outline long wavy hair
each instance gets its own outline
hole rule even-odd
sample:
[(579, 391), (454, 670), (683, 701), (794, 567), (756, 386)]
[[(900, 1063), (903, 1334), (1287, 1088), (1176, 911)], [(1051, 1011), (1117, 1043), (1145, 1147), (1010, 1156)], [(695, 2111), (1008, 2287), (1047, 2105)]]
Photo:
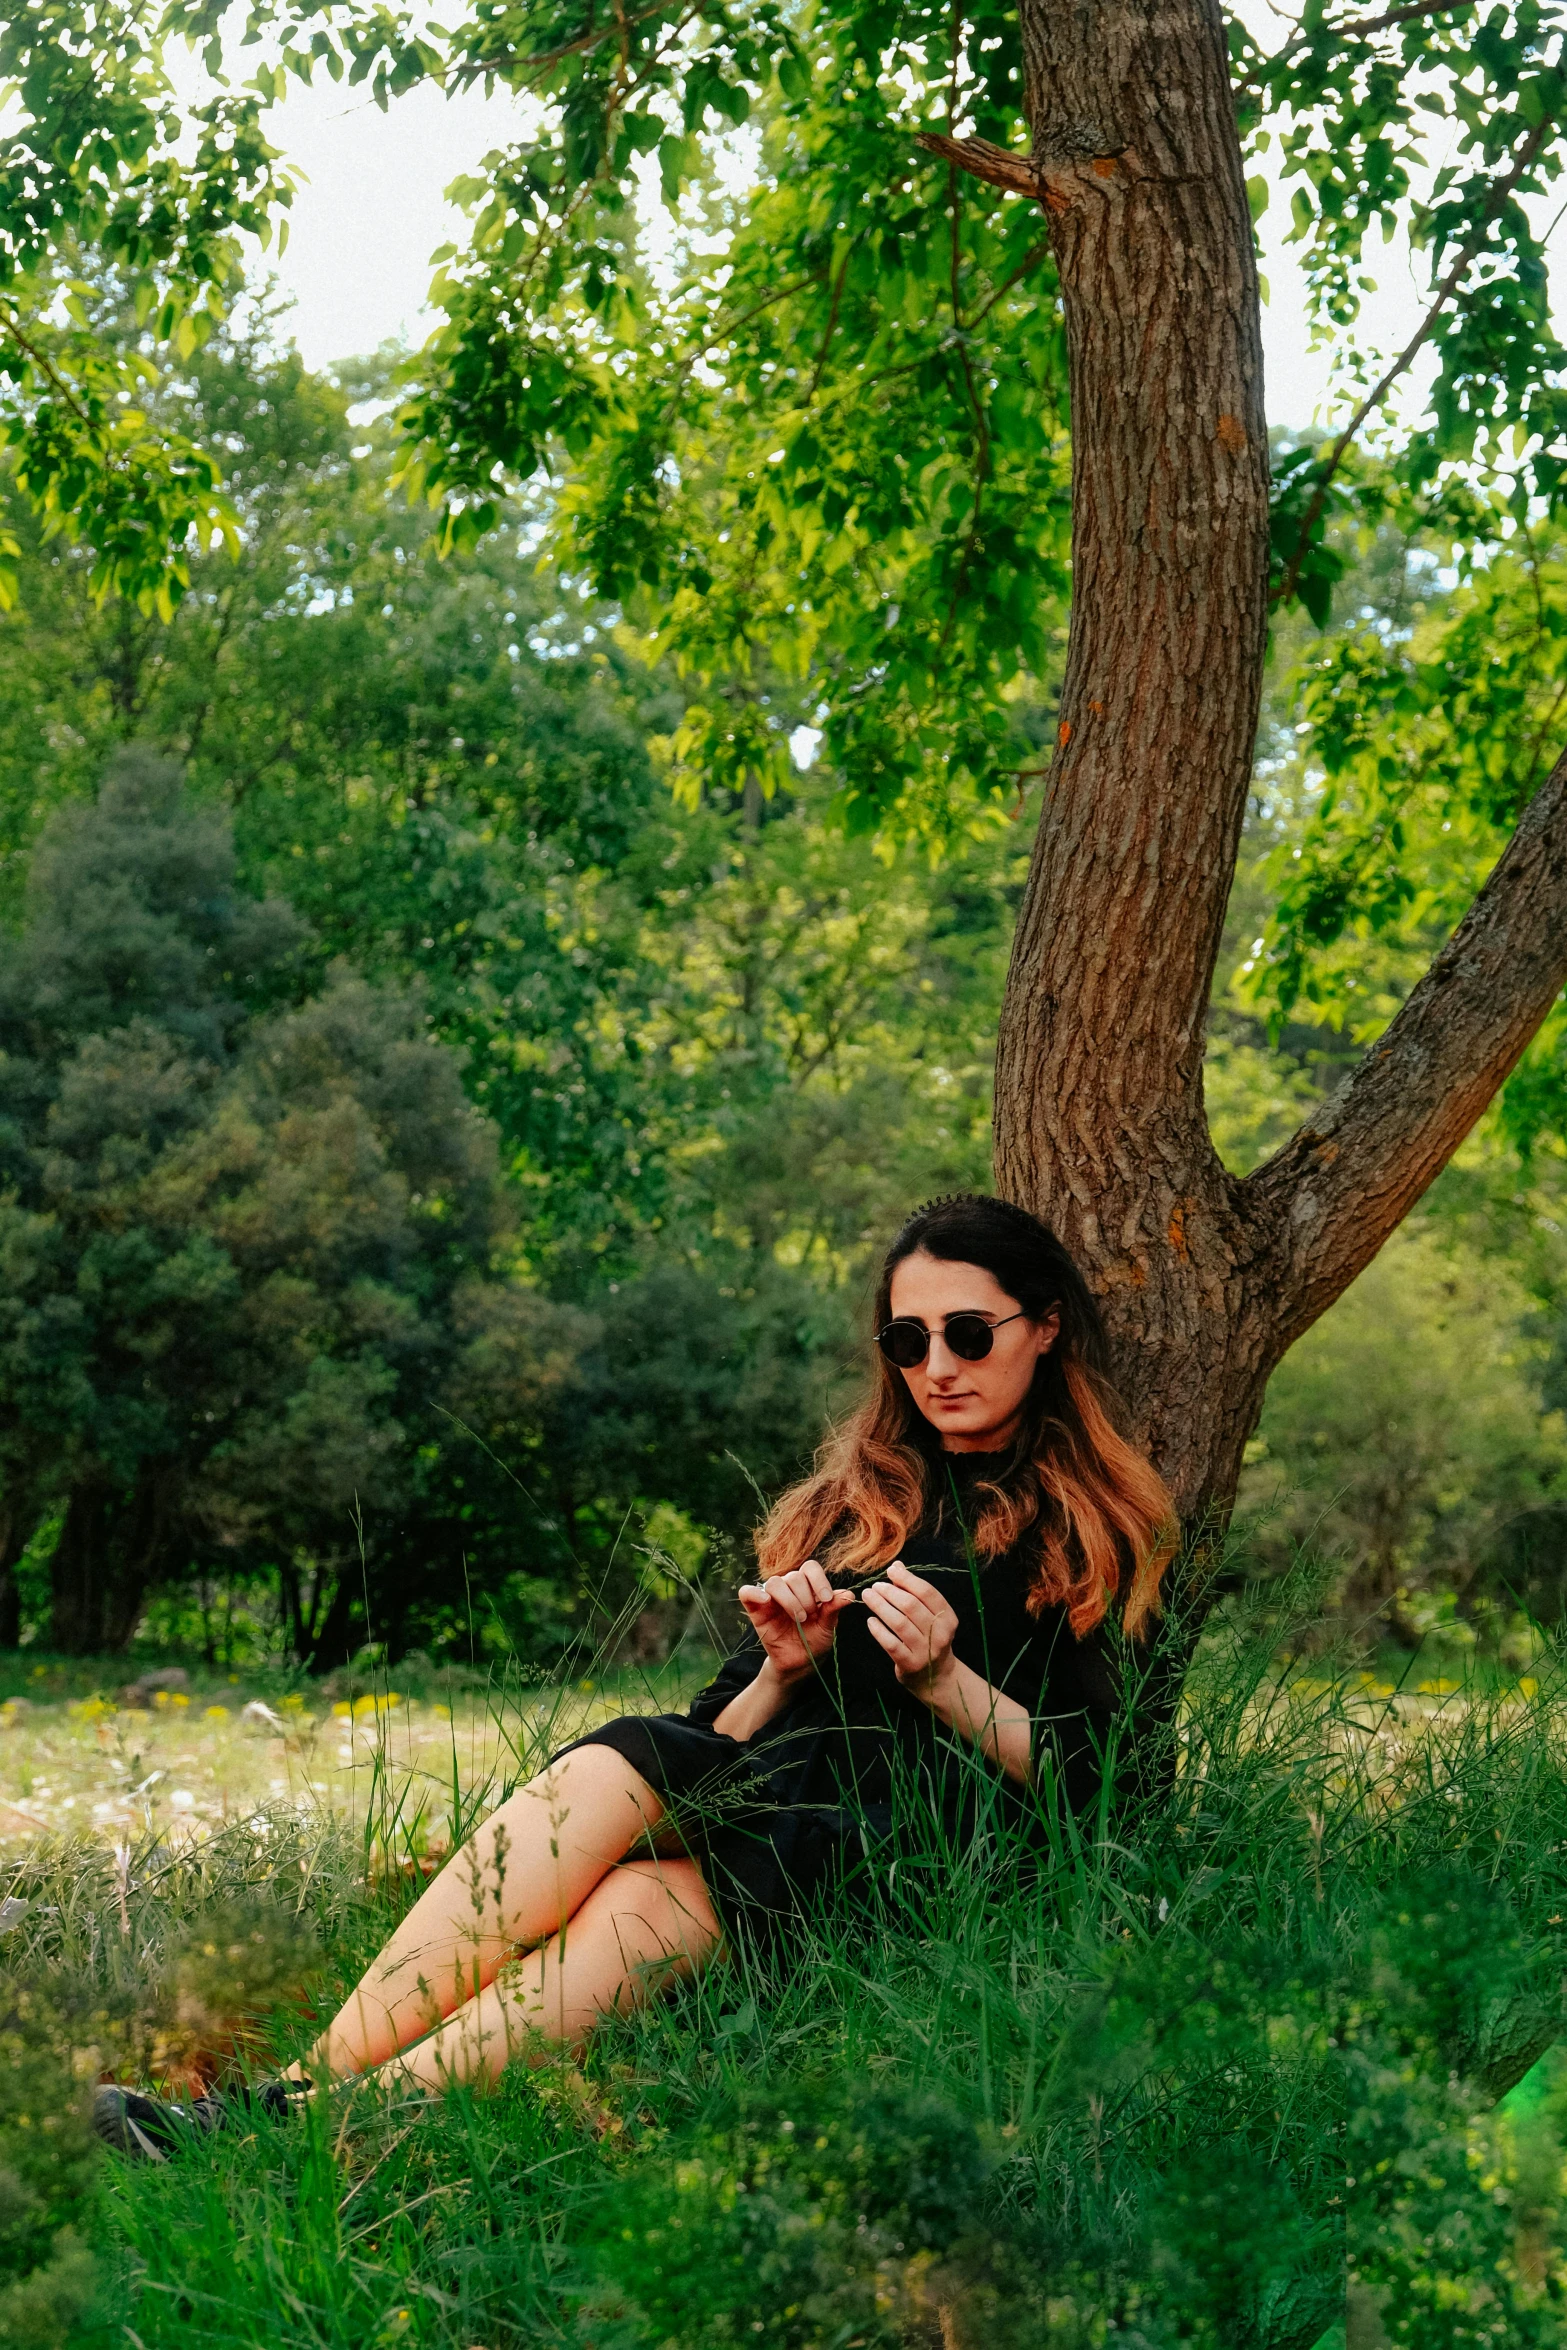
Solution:
[[(1119, 1403), (1107, 1374), (1108, 1348), (1098, 1311), (1074, 1262), (1054, 1234), (1026, 1210), (988, 1195), (958, 1193), (917, 1208), (894, 1240), (882, 1267), (874, 1308), (877, 1331), (888, 1321), (895, 1267), (915, 1252), (984, 1268), (1023, 1312), (1037, 1322), (1059, 1313), (1059, 1334), (1036, 1368), (1016, 1439), (993, 1473), (974, 1484), (969, 1537), (985, 1561), (1024, 1546), (1035, 1554), (1030, 1610), (1063, 1605), (1077, 1637), (1095, 1627), (1119, 1596), (1123, 1626), (1135, 1637), (1157, 1611), (1159, 1581), (1176, 1545), (1175, 1512), (1164, 1482), (1116, 1425)], [(813, 1555), (833, 1574), (859, 1574), (891, 1563), (920, 1522), (946, 1504), (947, 1482), (939, 1436), (912, 1401), (906, 1380), (876, 1349), (871, 1393), (820, 1451), (812, 1474), (780, 1497), (755, 1537), (761, 1574), (782, 1574)]]

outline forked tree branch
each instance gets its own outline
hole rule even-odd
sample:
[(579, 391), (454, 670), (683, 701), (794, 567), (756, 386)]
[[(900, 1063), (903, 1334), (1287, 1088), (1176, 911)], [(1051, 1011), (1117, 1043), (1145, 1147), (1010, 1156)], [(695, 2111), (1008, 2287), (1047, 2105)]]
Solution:
[(1349, 1286), (1447, 1163), (1517, 1063), (1567, 982), (1567, 755), (1565, 751), (1528, 807), (1485, 886), (1389, 1027), (1330, 1101), (1238, 1189), (1248, 1217), (1273, 1244), (1261, 1247), (1276, 1323), (1278, 1355)]

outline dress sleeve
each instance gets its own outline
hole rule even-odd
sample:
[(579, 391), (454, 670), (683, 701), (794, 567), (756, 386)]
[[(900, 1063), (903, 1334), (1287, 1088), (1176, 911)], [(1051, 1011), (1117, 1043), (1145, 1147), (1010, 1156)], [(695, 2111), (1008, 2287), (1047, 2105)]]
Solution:
[(1053, 1656), (1049, 1685), (1053, 1694), (1059, 1691), (1061, 1704), (1074, 1704), (1108, 1723), (1119, 1712), (1122, 1690), (1121, 1666), (1108, 1625), (1102, 1622), (1079, 1639), (1072, 1637), (1067, 1626)]
[(727, 1706), (750, 1686), (761, 1666), (765, 1652), (754, 1631), (747, 1631), (737, 1648), (723, 1661), (713, 1679), (693, 1698), (687, 1718), (698, 1726), (711, 1727)]
[(1087, 1809), (1099, 1795), (1104, 1759), (1111, 1749), (1122, 1705), (1121, 1670), (1111, 1636), (1103, 1624), (1076, 1639), (1063, 1617), (1051, 1649), (1036, 1709), (1036, 1762), (1041, 1734), (1051, 1741), (1067, 1802), (1075, 1813)]

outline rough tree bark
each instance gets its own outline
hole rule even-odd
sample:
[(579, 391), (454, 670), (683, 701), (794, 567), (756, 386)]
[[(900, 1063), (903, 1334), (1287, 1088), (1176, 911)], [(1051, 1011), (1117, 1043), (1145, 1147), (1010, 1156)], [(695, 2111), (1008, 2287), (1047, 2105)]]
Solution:
[(1567, 979), (1567, 757), (1539, 793), (1472, 911), (1363, 1065), (1272, 1161), (1242, 1181), (1223, 1169), (1208, 1133), (1201, 1076), (1208, 1000), (1252, 768), (1266, 639), (1268, 469), (1254, 247), (1221, 18), (1212, 0), (1020, 1), (1033, 157), (935, 136), (921, 142), (986, 178), (1037, 197), (1047, 213), (1066, 315), (1073, 452), (1073, 601), (1058, 743), (1013, 955), (997, 1053), (996, 1181), (1058, 1228), (1100, 1296), (1132, 1425), (1169, 1481), (1187, 1525), (1223, 1525), (1269, 1375), (1287, 1348), (1347, 1286), (1442, 1168), (1512, 1067)]
[(169, 1514), (160, 1480), (149, 1476), (128, 1495), (103, 1484), (83, 1484), (72, 1490), (51, 1564), (51, 1647), (65, 1655), (119, 1654), (130, 1643), (153, 1581), (155, 1566), (169, 1530)]

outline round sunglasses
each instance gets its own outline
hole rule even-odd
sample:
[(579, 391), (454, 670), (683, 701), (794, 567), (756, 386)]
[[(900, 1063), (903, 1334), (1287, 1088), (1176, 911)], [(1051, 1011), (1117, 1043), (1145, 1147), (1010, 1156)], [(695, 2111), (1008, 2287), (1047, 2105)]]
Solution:
[[(1020, 1311), (993, 1324), (976, 1311), (955, 1313), (947, 1318), (941, 1334), (950, 1352), (964, 1362), (978, 1362), (988, 1357), (994, 1346), (995, 1332), (1015, 1320), (1028, 1317)], [(921, 1322), (907, 1318), (894, 1319), (876, 1334), (876, 1342), (889, 1362), (902, 1369), (914, 1368), (926, 1359), (932, 1334)]]

